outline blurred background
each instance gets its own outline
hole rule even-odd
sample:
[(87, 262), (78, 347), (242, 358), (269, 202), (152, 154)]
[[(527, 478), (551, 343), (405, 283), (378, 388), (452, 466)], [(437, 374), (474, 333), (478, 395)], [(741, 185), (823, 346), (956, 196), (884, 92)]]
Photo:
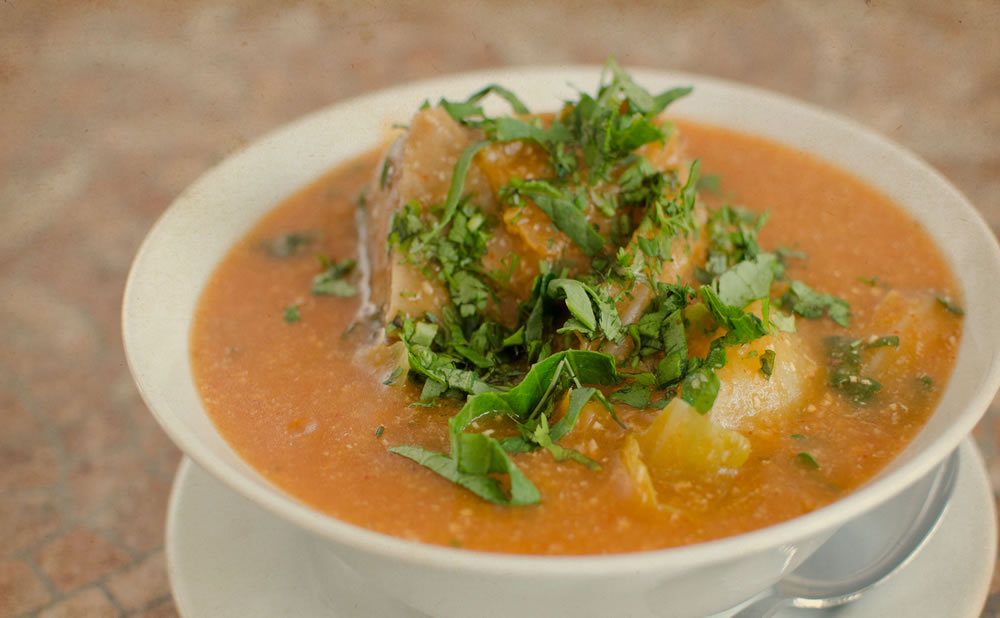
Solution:
[[(146, 232), (175, 196), (207, 168), (267, 131), (318, 107), (392, 84), (471, 69), (504, 65), (601, 63), (612, 54), (623, 64), (703, 73), (771, 89), (844, 114), (918, 153), (945, 174), (977, 206), (996, 233), (1000, 227), (1000, 3), (994, 0), (678, 2), (571, 0), (466, 1), (228, 2), (218, 0), (142, 3), (0, 0), (0, 617), (133, 616), (166, 618), (178, 615), (169, 592), (163, 548), (168, 491), (180, 457), (138, 398), (124, 361), (119, 330), (120, 301), (129, 264)], [(1000, 489), (996, 401), (975, 436), (988, 461), (995, 489)], [(995, 578), (983, 616), (1000, 616), (1000, 582)]]

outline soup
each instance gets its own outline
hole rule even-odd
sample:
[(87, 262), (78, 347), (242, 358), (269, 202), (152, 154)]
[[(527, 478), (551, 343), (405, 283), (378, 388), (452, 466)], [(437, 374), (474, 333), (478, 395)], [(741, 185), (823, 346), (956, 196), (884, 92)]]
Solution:
[[(959, 292), (947, 265), (922, 229), (884, 196), (822, 161), (752, 135), (664, 118), (622, 73), (614, 73), (604, 123), (626, 143), (642, 142), (621, 156), (563, 140), (561, 131), (580, 134), (582, 101), (554, 115), (498, 122), (474, 111), (478, 99), (420, 110), (395, 146), (344, 164), (276, 207), (226, 257), (202, 294), (192, 333), (193, 368), (204, 403), (221, 433), (246, 460), (285, 491), (331, 516), (399, 537), (480, 550), (544, 554), (592, 554), (670, 547), (735, 534), (792, 518), (838, 499), (874, 475), (920, 430), (949, 376), (961, 334)], [(465, 159), (470, 170), (457, 192), (452, 171)], [(647, 141), (627, 139), (651, 126), (662, 132)], [(667, 103), (679, 90), (649, 98)]]

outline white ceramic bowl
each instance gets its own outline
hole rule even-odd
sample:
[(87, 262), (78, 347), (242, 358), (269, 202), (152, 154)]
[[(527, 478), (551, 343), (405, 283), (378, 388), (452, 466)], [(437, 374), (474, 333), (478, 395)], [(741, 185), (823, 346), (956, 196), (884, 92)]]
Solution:
[(600, 68), (565, 66), (484, 71), (410, 84), (340, 103), (276, 130), (209, 171), (180, 196), (153, 227), (137, 255), (125, 290), (122, 331), (129, 365), (143, 399), (166, 432), (187, 455), (220, 480), (259, 505), (316, 536), (316, 563), (342, 562), (404, 604), (438, 617), (565, 616), (702, 616), (721, 611), (762, 590), (798, 564), (841, 524), (896, 495), (952, 452), (985, 411), (1000, 383), (1000, 324), (990, 313), (1000, 293), (1000, 251), (989, 229), (965, 197), (922, 160), (861, 126), (788, 98), (702, 76), (634, 69), (634, 78), (653, 92), (677, 85), (694, 85), (694, 93), (670, 107), (673, 114), (760, 135), (818, 155), (887, 193), (928, 229), (959, 277), (965, 295), (966, 323), (955, 371), (938, 408), (921, 433), (878, 477), (843, 500), (804, 516), (768, 528), (712, 542), (668, 550), (595, 557), (545, 557), (491, 554), (420, 544), (371, 532), (318, 513), (275, 488), (235, 454), (207, 417), (193, 383), (188, 348), (192, 316), (200, 292), (222, 256), (266, 211), (337, 163), (377, 146), (393, 121), (405, 121), (425, 99), (463, 98), (487, 83), (501, 83), (518, 93), (533, 110), (556, 109), (563, 99), (574, 98), (573, 85), (592, 92), (598, 81)]

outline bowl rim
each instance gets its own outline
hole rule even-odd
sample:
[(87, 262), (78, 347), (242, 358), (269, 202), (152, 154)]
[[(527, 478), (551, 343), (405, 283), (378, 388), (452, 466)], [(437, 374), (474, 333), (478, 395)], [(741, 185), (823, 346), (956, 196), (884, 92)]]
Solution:
[[(127, 364), (144, 402), (172, 441), (202, 468), (252, 502), (307, 531), (340, 545), (403, 563), (489, 574), (515, 574), (530, 577), (603, 577), (677, 565), (688, 570), (724, 560), (731, 560), (826, 531), (890, 498), (920, 478), (953, 451), (984, 414), (1000, 384), (1000, 351), (995, 352), (986, 378), (966, 401), (965, 409), (932, 444), (905, 465), (879, 476), (825, 507), (773, 525), (727, 537), (679, 547), (625, 553), (557, 556), (497, 553), (428, 544), (378, 533), (316, 511), (265, 480), (250, 478), (226, 464), (163, 413), (147, 389), (137, 359), (132, 330), (136, 303), (135, 288), (153, 244), (159, 242), (179, 204), (213, 183), (238, 159), (251, 156), (262, 144), (291, 133), (352, 106), (364, 106), (381, 99), (422, 91), (433, 97), (456, 82), (503, 83), (529, 77), (545, 79), (568, 75), (595, 79), (602, 73), (600, 65), (557, 65), (510, 67), (457, 73), (409, 82), (339, 101), (273, 129), (207, 170), (174, 200), (154, 224), (140, 246), (128, 274), (122, 302), (122, 334)], [(627, 66), (639, 83), (651, 78), (733, 91), (777, 107), (791, 108), (807, 117), (853, 135), (888, 155), (905, 160), (950, 193), (961, 214), (991, 236), (991, 270), (1000, 274), (1000, 248), (982, 216), (952, 184), (921, 158), (860, 123), (805, 102), (753, 86), (709, 76), (676, 71)]]

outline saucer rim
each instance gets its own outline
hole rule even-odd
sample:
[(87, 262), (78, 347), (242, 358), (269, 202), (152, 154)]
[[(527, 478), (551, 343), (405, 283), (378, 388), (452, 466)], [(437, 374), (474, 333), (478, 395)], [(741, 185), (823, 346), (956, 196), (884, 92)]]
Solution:
[[(958, 483), (940, 525), (934, 531), (933, 535), (947, 534), (948, 527), (978, 516), (982, 518), (987, 537), (967, 546), (971, 552), (981, 548), (980, 560), (951, 560), (952, 564), (966, 566), (962, 573), (968, 589), (974, 590), (976, 594), (956, 594), (953, 599), (954, 603), (967, 602), (968, 613), (952, 614), (958, 616), (978, 617), (988, 597), (989, 587), (996, 561), (996, 554), (988, 549), (996, 546), (997, 532), (996, 505), (984, 458), (971, 437), (967, 437), (960, 443), (961, 461)], [(207, 615), (216, 615), (212, 608), (198, 608), (189, 591), (190, 574), (181, 573), (181, 563), (186, 561), (178, 554), (183, 551), (178, 540), (179, 530), (185, 525), (186, 489), (193, 478), (199, 474), (222, 490), (217, 494), (221, 500), (233, 500), (242, 502), (244, 508), (254, 509), (256, 518), (262, 516), (283, 527), (303, 541), (308, 540), (310, 534), (257, 505), (215, 478), (190, 458), (184, 457), (177, 469), (170, 495), (167, 513), (165, 548), (169, 581), (176, 608), (181, 618), (201, 618)], [(900, 573), (869, 594), (882, 595), (908, 587), (906, 573), (914, 565), (933, 558), (933, 536), (929, 543)], [(974, 508), (956, 515), (954, 504), (963, 498), (968, 501), (983, 501), (988, 507), (985, 515)], [(792, 609), (778, 613), (776, 618), (789, 618), (808, 615)], [(862, 607), (860, 605), (843, 607), (839, 616), (849, 618), (853, 615), (850, 607)], [(319, 607), (320, 599), (315, 598), (317, 612), (329, 616), (329, 608)], [(311, 578), (303, 577), (296, 579), (307, 583)], [(714, 618), (728, 616), (730, 612), (723, 612)], [(952, 604), (951, 610), (963, 609)], [(959, 496), (964, 491), (970, 495)]]

